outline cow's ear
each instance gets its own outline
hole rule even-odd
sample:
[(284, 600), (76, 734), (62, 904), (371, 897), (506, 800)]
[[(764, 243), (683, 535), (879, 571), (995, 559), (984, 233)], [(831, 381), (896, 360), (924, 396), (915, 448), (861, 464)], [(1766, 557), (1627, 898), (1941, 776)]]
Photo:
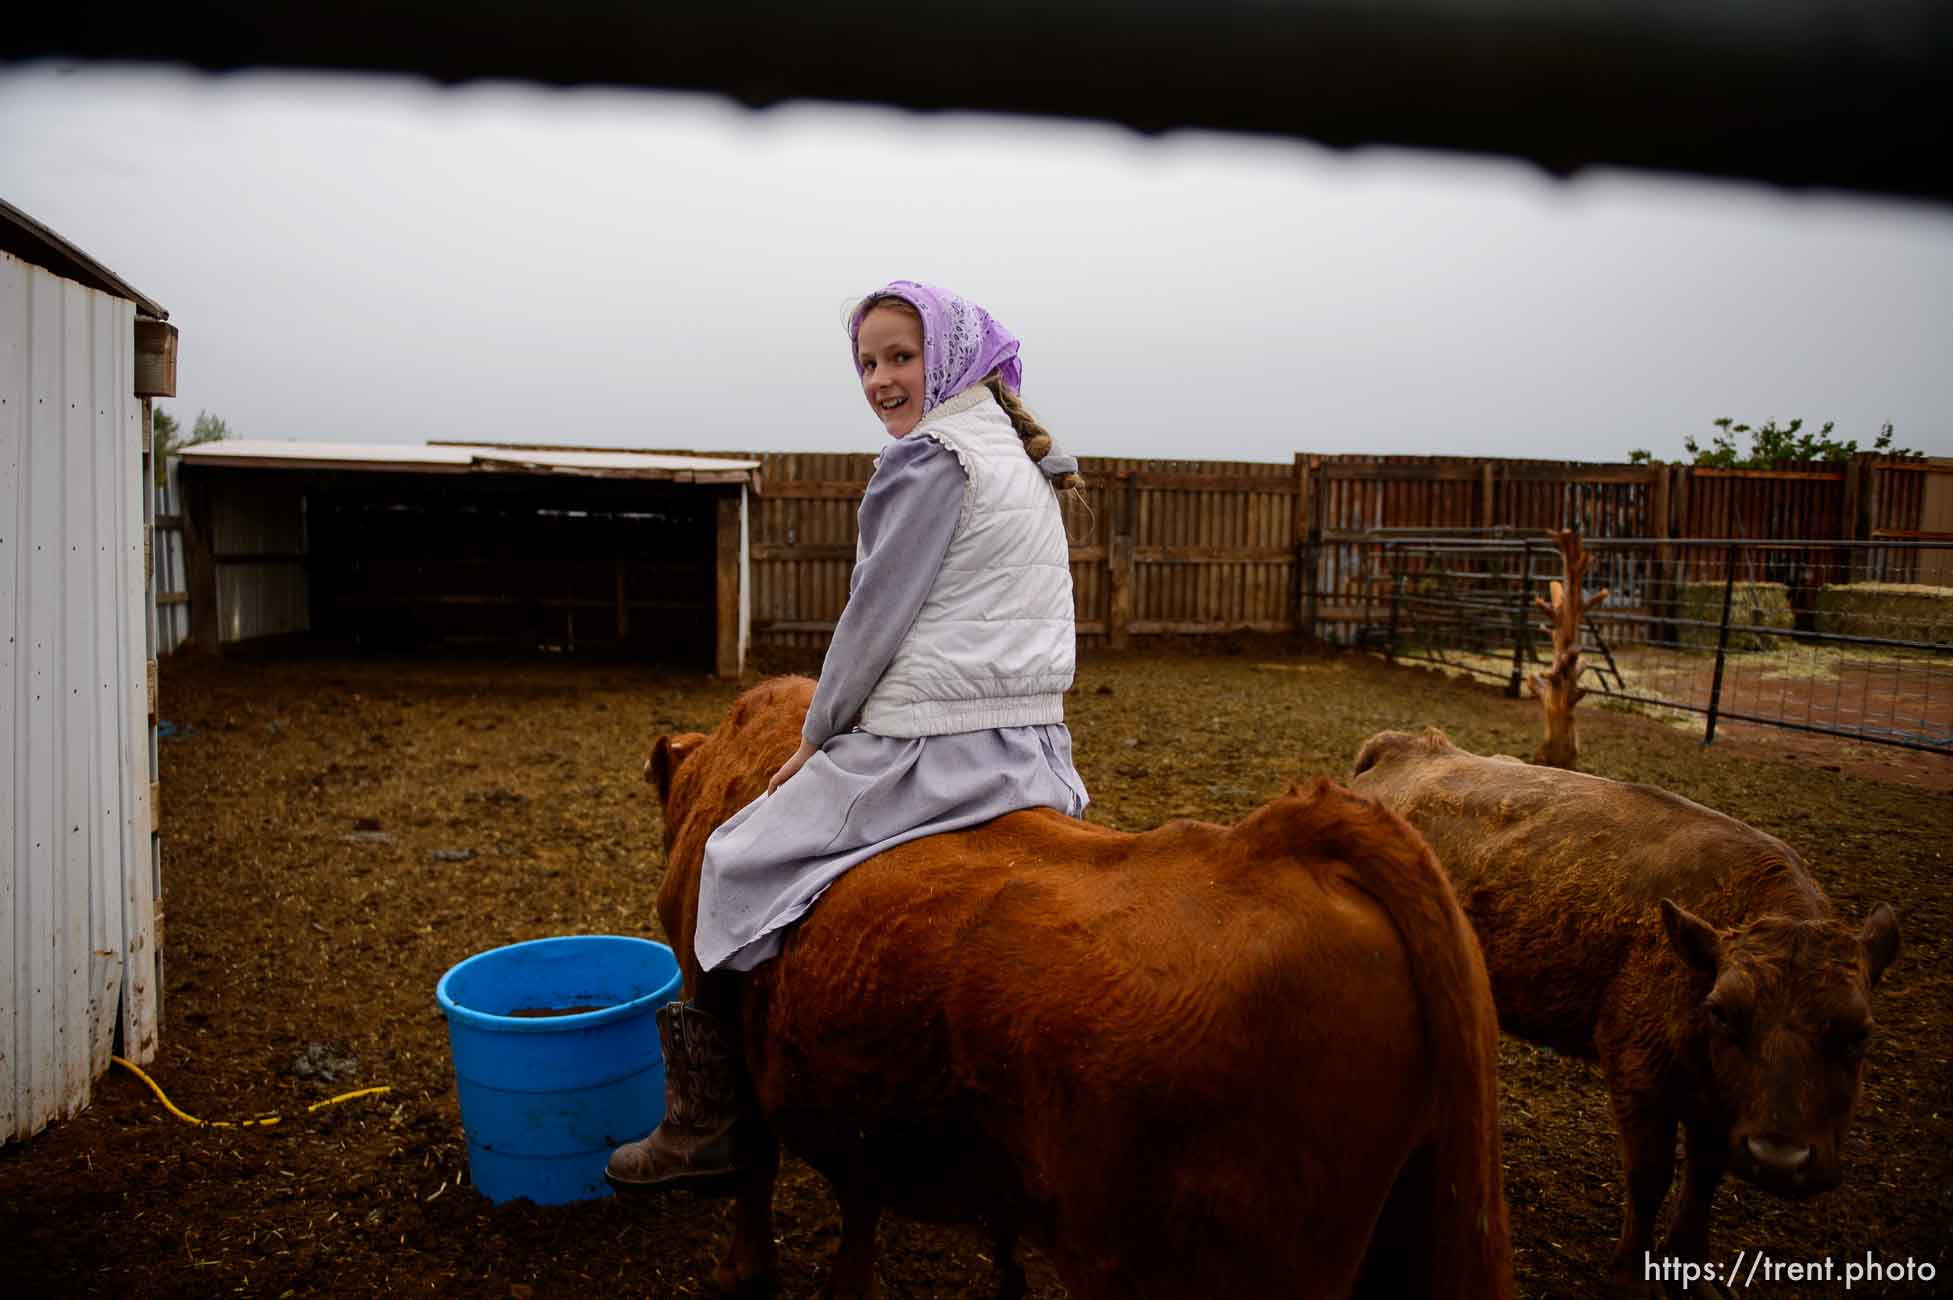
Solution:
[(668, 801), (672, 781), (680, 765), (706, 738), (702, 733), (685, 733), (677, 736), (660, 736), (644, 765), (645, 780), (657, 787), (661, 801)]
[(1888, 904), (1881, 902), (1869, 914), (1860, 934), (1868, 985), (1875, 987), (1883, 972), (1897, 956), (1900, 945), (1900, 934), (1895, 912)]
[(1413, 738), (1406, 733), (1388, 730), (1373, 735), (1362, 743), (1353, 761), (1350, 775), (1352, 779), (1374, 768), (1391, 756), (1413, 742)]
[(1679, 906), (1669, 899), (1663, 898), (1660, 903), (1662, 919), (1669, 943), (1688, 965), (1704, 973), (1713, 974), (1718, 970), (1721, 942), (1718, 932), (1706, 922)]

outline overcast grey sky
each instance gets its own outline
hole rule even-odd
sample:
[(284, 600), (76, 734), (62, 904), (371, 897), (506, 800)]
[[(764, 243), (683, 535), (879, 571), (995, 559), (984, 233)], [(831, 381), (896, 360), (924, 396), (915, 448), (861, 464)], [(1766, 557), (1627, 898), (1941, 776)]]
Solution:
[(1620, 459), (1634, 446), (1673, 458), (1716, 417), (1829, 420), (1864, 443), (1889, 419), (1905, 445), (1953, 456), (1953, 208), (1612, 173), (1558, 183), (1517, 162), (1378, 151), (1342, 155), (1304, 143), (1185, 133), (1149, 140), (1113, 126), (805, 105), (756, 114), (708, 97), (495, 86), (440, 91), (414, 82), (39, 66), (0, 71), (0, 192), (163, 304), (182, 330), (178, 418), (213, 410), (243, 436), (403, 442), (455, 438), (717, 449), (874, 451), (883, 435), (858, 395), (839, 322), (844, 302), (892, 277), (927, 279), (975, 297), (1024, 340), (1025, 396), (1078, 454), (1286, 460), (1298, 449)]

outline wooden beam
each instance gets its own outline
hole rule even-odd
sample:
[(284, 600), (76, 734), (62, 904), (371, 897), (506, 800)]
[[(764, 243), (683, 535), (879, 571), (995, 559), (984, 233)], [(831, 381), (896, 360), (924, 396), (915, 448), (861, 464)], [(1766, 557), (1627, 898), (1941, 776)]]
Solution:
[(1134, 535), (1136, 527), (1138, 485), (1133, 476), (1123, 476), (1123, 481), (1115, 487), (1113, 529), (1107, 561), (1107, 637), (1112, 650), (1126, 650), (1129, 646), (1129, 625), (1132, 613), (1136, 547)]
[(789, 561), (853, 561), (856, 555), (856, 547), (851, 544), (800, 544), (758, 543), (750, 546), (750, 558), (756, 562)]
[[(1863, 500), (1864, 538), (1874, 537), (1881, 522), (1884, 486), (1877, 461), (1868, 460), (1863, 475)], [(1869, 563), (1873, 557), (1867, 553), (1866, 558)]]
[(1129, 624), (1129, 631), (1135, 634), (1158, 635), (1219, 635), (1237, 632), (1280, 634), (1291, 631), (1293, 626), (1286, 621), (1194, 621), (1135, 620)]
[(190, 642), (195, 650), (208, 654), (219, 653), (221, 625), (211, 535), (209, 488), (205, 475), (186, 465), (181, 472), (181, 483), (185, 580), (190, 609)]
[(831, 481), (809, 480), (772, 482), (768, 485), (765, 494), (771, 500), (857, 500), (864, 494), (868, 479)]
[(758, 452), (583, 444), (548, 443), (470, 439), (436, 439), (426, 440), (429, 446), (484, 448), (503, 451), (576, 452), (607, 454), (642, 454), (679, 456), (721, 460), (759, 461), (768, 453)]
[(1295, 502), (1291, 517), (1290, 553), (1292, 558), (1289, 576), (1286, 610), (1291, 626), (1299, 632), (1306, 632), (1303, 620), (1305, 602), (1303, 572), (1308, 553), (1308, 540), (1314, 508), (1313, 476), (1311, 470), (1312, 458), (1298, 451), (1294, 456), (1292, 473), (1295, 487)]
[(734, 485), (752, 482), (756, 471), (734, 470), (596, 468), (554, 465), (514, 460), (481, 459), (467, 463), (400, 460), (396, 461), (349, 459), (322, 453), (317, 457), (264, 457), (201, 450), (192, 458), (198, 466), (257, 469), (284, 472), (337, 471), (423, 475), (551, 478), (585, 480), (656, 481), (696, 485)]
[(808, 633), (831, 634), (837, 625), (835, 620), (776, 620), (756, 619), (753, 625), (755, 633)]
[(1696, 476), (1707, 478), (1763, 479), (1789, 481), (1845, 481), (1849, 468), (1836, 471), (1802, 471), (1759, 469), (1736, 469), (1696, 466), (1691, 469)]
[(1650, 466), (1642, 465), (1585, 465), (1552, 463), (1541, 465), (1503, 463), (1499, 467), (1501, 477), (1508, 481), (1533, 482), (1602, 483), (1649, 483), (1653, 477)]
[(735, 493), (719, 496), (715, 503), (716, 523), (716, 594), (715, 672), (721, 679), (737, 679), (740, 669), (739, 654), (740, 540), (740, 499)]
[[(1870, 475), (1870, 457), (1864, 454), (1855, 455), (1847, 462), (1844, 479), (1841, 524), (1845, 540), (1864, 540), (1870, 536), (1870, 528), (1866, 487)], [(1871, 556), (1865, 552), (1852, 552), (1847, 557), (1847, 581), (1860, 581), (1871, 569)]]
[[(1288, 477), (1132, 470), (1122, 472), (1118, 477), (1144, 491), (1200, 491), (1297, 495), (1300, 490), (1296, 482)], [(857, 500), (865, 490), (866, 480), (802, 480), (771, 483), (765, 495), (774, 500)], [(1385, 467), (1416, 471), (1398, 476), (1407, 478), (1432, 477), (1423, 466)]]
[(1157, 564), (1278, 563), (1293, 563), (1294, 551), (1286, 547), (1149, 546), (1134, 548), (1133, 557), (1138, 563)]
[(1178, 490), (1256, 493), (1291, 495), (1298, 490), (1290, 477), (1164, 472), (1136, 470), (1124, 476), (1139, 489), (1151, 491)]
[(1860, 518), (1866, 466), (1869, 458), (1863, 455), (1855, 455), (1847, 462), (1843, 478), (1844, 488), (1843, 523), (1848, 539), (1857, 537), (1857, 523)]
[(1313, 455), (1309, 459), (1309, 478), (1308, 485), (1311, 507), (1308, 532), (1298, 567), (1304, 587), (1303, 603), (1298, 628), (1309, 642), (1317, 641), (1317, 618), (1320, 603), (1318, 586), (1323, 513), (1322, 502), (1323, 462), (1321, 457)]
[(1305, 541), (1315, 522), (1316, 498), (1315, 484), (1320, 472), (1321, 463), (1319, 457), (1296, 452), (1293, 471), (1297, 497), (1291, 542), (1299, 548)]
[[(1658, 619), (1670, 607), (1672, 592), (1673, 548), (1665, 543), (1672, 535), (1670, 483), (1672, 476), (1667, 465), (1656, 462), (1659, 472), (1651, 483), (1649, 533), (1658, 540), (1648, 584), (1654, 596), (1654, 606)], [(1655, 629), (1657, 639), (1665, 642), (1673, 639), (1673, 627), (1664, 621)]]
[(1386, 463), (1368, 462), (1358, 463), (1327, 461), (1321, 467), (1322, 478), (1332, 481), (1365, 480), (1400, 481), (1470, 481), (1479, 477), (1478, 466), (1469, 464)]

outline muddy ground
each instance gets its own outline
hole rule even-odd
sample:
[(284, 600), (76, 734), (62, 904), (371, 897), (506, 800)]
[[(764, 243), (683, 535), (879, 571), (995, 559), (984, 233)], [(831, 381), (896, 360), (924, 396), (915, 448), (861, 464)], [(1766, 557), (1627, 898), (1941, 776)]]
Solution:
[[(659, 935), (650, 905), (662, 867), (659, 814), (638, 774), (646, 743), (659, 732), (713, 727), (736, 689), (710, 680), (623, 667), (419, 662), (167, 662), (161, 700), (179, 735), (164, 742), (165, 1030), (153, 1074), (183, 1110), (208, 1119), (296, 1112), (346, 1088), (388, 1084), (391, 1094), (344, 1103), (270, 1129), (196, 1128), (174, 1119), (134, 1077), (112, 1069), (83, 1115), (0, 1151), (0, 1247), (10, 1295), (700, 1296), (725, 1229), (719, 1204), (692, 1199), (493, 1207), (470, 1188), (435, 981), (454, 961), (499, 944), (574, 931)], [(1953, 917), (1951, 760), (1748, 731), (1705, 751), (1696, 737), (1635, 716), (1588, 708), (1582, 725), (1589, 770), (1664, 785), (1781, 835), (1803, 851), (1842, 912), (1856, 920), (1879, 898), (1899, 908), (1906, 946), (1875, 1000), (1878, 1025), (1844, 1188), (1812, 1203), (1777, 1202), (1732, 1182), (1719, 1199), (1718, 1247), (1800, 1259), (1927, 1260), (1953, 1270), (1953, 984), (1947, 938)], [(1422, 670), (1247, 647), (1239, 654), (1088, 657), (1069, 708), (1079, 766), (1093, 793), (1092, 819), (1134, 830), (1177, 816), (1236, 819), (1302, 774), (1344, 772), (1359, 741), (1376, 729), (1436, 723), (1471, 750), (1531, 753), (1537, 707)], [(1506, 1040), (1501, 1057), (1505, 1154), (1521, 1292), (1530, 1297), (1593, 1295), (1617, 1232), (1621, 1186), (1604, 1094), (1594, 1067)], [(882, 1278), (890, 1298), (983, 1295), (992, 1281), (985, 1240), (975, 1233), (884, 1220)], [(777, 1200), (788, 1296), (814, 1295), (839, 1227), (825, 1184), (790, 1161)], [(1911, 1282), (1853, 1294), (1944, 1295), (1949, 1284)], [(1745, 1295), (1813, 1296), (1838, 1287), (1755, 1285)], [(1033, 1255), (1034, 1295), (1047, 1300), (1064, 1292)], [(307, 1068), (358, 1060), (329, 1083)]]

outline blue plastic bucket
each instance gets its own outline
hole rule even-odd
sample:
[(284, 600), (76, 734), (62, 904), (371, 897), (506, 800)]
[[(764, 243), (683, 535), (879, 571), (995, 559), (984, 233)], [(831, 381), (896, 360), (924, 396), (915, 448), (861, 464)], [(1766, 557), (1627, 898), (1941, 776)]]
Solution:
[[(546, 938), (486, 951), (460, 962), (443, 975), (435, 993), (446, 1018), (472, 1182), (496, 1204), (523, 1196), (546, 1206), (610, 1195), (603, 1173), (611, 1149), (649, 1133), (662, 1120), (665, 1073), (654, 1013), (678, 994), (680, 967), (667, 945), (632, 937), (599, 935)], [(536, 1014), (591, 1007), (574, 1014)]]

